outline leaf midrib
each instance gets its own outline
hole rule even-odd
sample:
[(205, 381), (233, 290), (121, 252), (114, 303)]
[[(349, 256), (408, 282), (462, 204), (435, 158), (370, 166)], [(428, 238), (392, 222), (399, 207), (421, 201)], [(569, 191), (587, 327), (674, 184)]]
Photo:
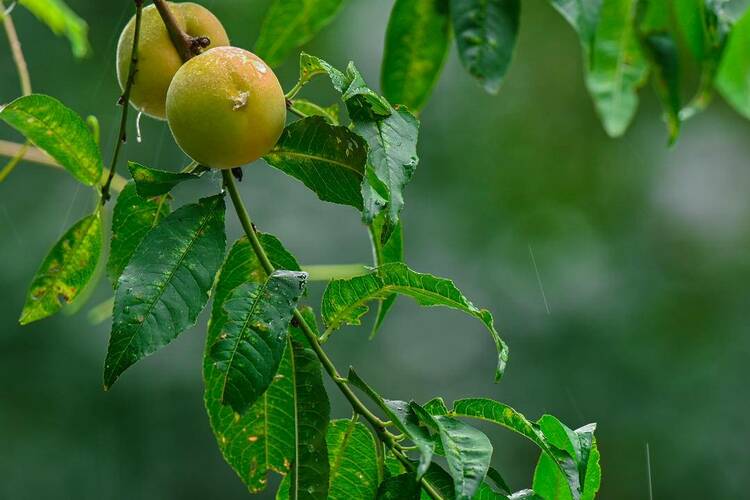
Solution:
[(343, 162), (329, 158), (313, 154), (299, 152), (286, 149), (275, 149), (267, 156), (281, 155), (285, 155), (297, 158), (308, 159), (308, 160), (317, 161), (324, 163), (328, 163), (339, 166), (345, 169), (350, 170), (357, 174), (360, 179), (364, 175), (362, 171), (360, 171), (349, 165)]

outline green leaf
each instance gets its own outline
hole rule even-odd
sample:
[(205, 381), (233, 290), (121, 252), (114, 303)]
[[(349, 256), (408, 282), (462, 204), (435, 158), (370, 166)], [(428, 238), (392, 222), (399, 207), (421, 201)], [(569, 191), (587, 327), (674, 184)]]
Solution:
[(351, 420), (335, 420), (329, 424), (327, 440), (330, 468), (330, 486), (328, 499), (333, 500), (369, 500), (375, 497), (378, 485), (378, 469), (376, 449), (377, 444), (373, 435), (364, 424)]
[(654, 86), (663, 110), (663, 115), (667, 128), (670, 146), (675, 142), (679, 134), (681, 125), (680, 112), (681, 108), (679, 55), (677, 46), (671, 35), (665, 32), (648, 33), (644, 38), (644, 44), (652, 64)]
[(361, 210), (362, 206), (361, 186), (367, 158), (367, 146), (361, 138), (345, 127), (329, 125), (322, 117), (312, 116), (294, 122), (286, 127), (275, 147), (264, 159), (271, 165), (301, 181), (322, 200), (340, 204), (349, 205)]
[(112, 225), (112, 235), (107, 270), (111, 281), (115, 284), (138, 246), (145, 236), (160, 220), (168, 215), (170, 211), (169, 204), (165, 197), (154, 199), (145, 199), (138, 196), (134, 182), (130, 181), (119, 195), (113, 210)]
[(19, 0), (19, 3), (32, 12), (36, 17), (50, 28), (56, 35), (64, 35), (69, 39), (74, 56), (80, 58), (87, 56), (90, 52), (90, 45), (88, 39), (88, 24), (82, 19), (61, 0)]
[(170, 343), (183, 331), (193, 325), (208, 299), (208, 295), (224, 255), (226, 240), (224, 229), (224, 200), (220, 194), (180, 208), (168, 216), (143, 238), (120, 277), (116, 288), (112, 332), (105, 362), (104, 379), (105, 388), (110, 388), (123, 371), (136, 362)]
[(128, 162), (128, 168), (135, 182), (138, 195), (144, 198), (149, 198), (166, 194), (170, 192), (174, 187), (183, 181), (195, 179), (199, 178), (201, 174), (208, 169), (202, 168), (199, 173), (185, 172), (173, 172), (156, 169), (142, 165), (136, 162)]
[(497, 487), (506, 492), (510, 494), (511, 490), (507, 483), (500, 473), (494, 467), (490, 467), (487, 472), (487, 479), (491, 480)]
[[(388, 116), (372, 121), (355, 121), (354, 131), (364, 138), (369, 147), (369, 151), (366, 175), (367, 182), (361, 187), (364, 206), (363, 216), (365, 221), (371, 223), (380, 212), (385, 212), (388, 227), (392, 229), (399, 223), (399, 215), (404, 205), (404, 189), (411, 179), (418, 164), (418, 158), (416, 148), (420, 123), (406, 108), (399, 108)], [(385, 232), (383, 237), (387, 239), (391, 232)]]
[(593, 434), (595, 426), (591, 424), (572, 431), (552, 416), (546, 415), (540, 419), (540, 426), (545, 436), (553, 445), (574, 457), (578, 465), (582, 488), (571, 495), (570, 484), (561, 470), (550, 455), (541, 455), (535, 471), (533, 485), (534, 491), (544, 498), (554, 498), (564, 500), (579, 498), (583, 500), (590, 500), (594, 499), (599, 488), (601, 479), (601, 470), (599, 462), (599, 454)]
[(420, 426), (418, 419), (413, 410), (407, 402), (388, 400), (384, 399), (359, 377), (350, 366), (348, 381), (353, 385), (361, 390), (381, 408), (389, 420), (414, 443), (420, 453), (419, 464), (417, 468), (417, 477), (424, 475), (430, 465), (435, 446), (427, 430)]
[(396, 0), (391, 12), (387, 29), (381, 75), (383, 92), (390, 102), (402, 104), (417, 112), (422, 109), (438, 79), (448, 53), (451, 33), (450, 28), (449, 0)]
[(513, 55), (519, 28), (520, 8), (521, 0), (450, 0), (450, 8), (459, 56), (464, 67), (484, 88), (488, 92), (494, 94), (498, 92)]
[(304, 289), (307, 274), (291, 271), (276, 271), (262, 284), (247, 282), (234, 289), (224, 302), (226, 321), (222, 332), (211, 348), (209, 355), (222, 375), (222, 402), (231, 406), (237, 413), (243, 413), (265, 392), (276, 374), (284, 351), (293, 310)]
[(264, 19), (259, 37), (253, 51), (271, 66), (276, 66), (282, 62), (291, 51), (311, 40), (315, 35), (334, 19), (344, 4), (344, 0), (275, 0), (271, 5)]
[(578, 465), (570, 453), (559, 448), (549, 440), (539, 425), (531, 422), (520, 413), (505, 404), (487, 398), (469, 398), (455, 401), (449, 415), (455, 417), (466, 417), (479, 419), (497, 424), (521, 435), (535, 443), (543, 453), (549, 456), (564, 475), (571, 491), (579, 491), (582, 483)]
[[(403, 225), (400, 223), (391, 232), (390, 237), (383, 243), (384, 237), (387, 232), (385, 215), (381, 214), (373, 220), (369, 227), (375, 267), (379, 267), (385, 264), (404, 261)], [(378, 302), (378, 308), (376, 318), (370, 335), (370, 339), (374, 338), (396, 300), (397, 294), (393, 293), (386, 298)]]
[(293, 351), (293, 368), (292, 373), (295, 381), (294, 396), (296, 420), (295, 424), (296, 442), (295, 453), (290, 472), (290, 499), (328, 499), (330, 465), (329, 467), (326, 437), (330, 413), (330, 405), (322, 380), (320, 363), (314, 351), (292, 340), (290, 347)]
[(632, 120), (638, 107), (637, 91), (646, 81), (648, 74), (648, 65), (640, 45), (634, 25), (638, 0), (603, 0), (591, 55), (591, 64), (586, 82), (606, 131), (611, 137), (619, 137), (624, 133)]
[(93, 186), (100, 182), (102, 175), (102, 161), (99, 149), (85, 121), (76, 113), (52, 97), (40, 94), (33, 94), (16, 99), (6, 106), (0, 108), (0, 118), (16, 129), (35, 145), (47, 153), (78, 180), (86, 185)]
[[(483, 482), (489, 468), (493, 450), (490, 441), (484, 433), (452, 417), (445, 415), (432, 415), (413, 401), (410, 406), (420, 422), (438, 432), (441, 444), (447, 460), (449, 471), (453, 479), (455, 490), (455, 499), (460, 500), (468, 500), (472, 498)], [(433, 404), (433, 408), (442, 411), (439, 404)]]
[(419, 125), (418, 120), (404, 108), (395, 109), (383, 98), (368, 87), (362, 76), (351, 62), (344, 74), (323, 60), (303, 53), (300, 58), (300, 78), (297, 86), (301, 87), (318, 75), (328, 75), (335, 89), (341, 93), (355, 132), (366, 140), (369, 149), (367, 165), (362, 184), (362, 197), (364, 202), (363, 217), (366, 223), (370, 224), (379, 213), (385, 212), (387, 218), (382, 241), (386, 241), (399, 221), (399, 215), (404, 203), (402, 190), (410, 180), (418, 162), (416, 147)]
[(420, 492), (420, 486), (414, 473), (406, 473), (391, 477), (382, 482), (378, 489), (376, 499), (379, 500), (415, 500), (419, 498)]
[(602, 0), (549, 0), (553, 6), (566, 20), (574, 29), (578, 33), (580, 42), (584, 52), (587, 66), (592, 47), (598, 21)]
[(716, 78), (716, 87), (726, 101), (739, 113), (750, 119), (750, 10), (748, 10), (734, 26), (726, 44)]
[(31, 283), (19, 322), (23, 325), (48, 317), (60, 311), (64, 304), (69, 304), (75, 300), (94, 274), (101, 252), (103, 235), (102, 230), (101, 214), (99, 210), (83, 218), (71, 227), (53, 247), (45, 258)]
[(325, 107), (311, 101), (297, 98), (293, 100), (293, 107), (298, 111), (309, 116), (321, 116), (331, 125), (340, 125), (339, 112), (340, 114), (340, 106), (336, 103), (330, 106)]
[[(225, 459), (252, 492), (264, 490), (269, 470), (285, 475), (289, 470), (296, 445), (296, 413), (295, 409), (292, 349), (286, 348), (277, 373), (268, 389), (248, 411), (241, 415), (222, 403), (222, 374), (215, 366), (209, 354), (211, 348), (219, 338), (227, 321), (227, 314), (223, 306), (233, 289), (247, 282), (264, 283), (266, 276), (248, 240), (243, 237), (232, 246), (220, 271), (213, 294), (213, 303), (206, 341), (206, 352), (203, 363), (203, 373), (205, 384), (204, 402), (212, 429)], [(296, 271), (300, 269), (295, 259), (274, 236), (260, 233), (259, 238), (274, 267)]]
[(360, 319), (368, 310), (367, 303), (373, 300), (382, 300), (395, 293), (412, 297), (422, 306), (443, 306), (464, 312), (480, 320), (487, 329), (496, 345), (498, 353), (498, 363), (496, 373), (496, 380), (501, 379), (508, 357), (508, 349), (495, 329), (492, 314), (488, 310), (479, 309), (466, 299), (450, 280), (412, 271), (405, 264), (396, 263), (385, 265), (375, 269), (372, 273), (347, 280), (336, 280), (329, 283), (322, 300), (322, 315), (327, 328), (333, 331), (346, 324), (353, 325), (360, 325)]

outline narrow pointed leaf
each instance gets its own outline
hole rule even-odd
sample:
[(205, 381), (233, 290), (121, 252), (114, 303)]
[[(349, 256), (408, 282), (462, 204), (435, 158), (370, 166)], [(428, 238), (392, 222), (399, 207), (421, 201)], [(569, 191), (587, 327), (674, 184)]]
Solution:
[(493, 317), (489, 311), (477, 308), (456, 288), (452, 281), (427, 274), (418, 273), (399, 263), (385, 265), (375, 269), (372, 273), (347, 280), (337, 280), (330, 282), (323, 296), (321, 310), (327, 328), (335, 330), (346, 324), (355, 325), (360, 324), (361, 318), (368, 310), (368, 303), (373, 300), (382, 300), (395, 293), (412, 297), (422, 306), (443, 306), (464, 312), (480, 320), (492, 337), (498, 352), (498, 361), (496, 373), (497, 381), (501, 378), (507, 361), (508, 353), (507, 347), (495, 329)]
[(662, 107), (664, 120), (666, 124), (669, 138), (669, 144), (674, 144), (680, 132), (681, 123), (680, 114), (681, 109), (679, 56), (677, 45), (671, 35), (665, 32), (658, 32), (645, 35), (644, 44), (652, 63), (654, 87)]
[(111, 281), (115, 284), (141, 241), (150, 230), (157, 225), (159, 221), (168, 215), (170, 211), (169, 203), (165, 198), (149, 199), (142, 198), (137, 194), (135, 185), (131, 180), (118, 196), (113, 212), (112, 223), (112, 235), (107, 270)]
[(637, 91), (645, 82), (648, 75), (648, 65), (640, 45), (634, 26), (638, 0), (603, 0), (601, 8), (591, 56), (591, 65), (587, 80), (587, 85), (605, 129), (610, 136), (617, 137), (624, 133), (632, 120), (638, 107)]
[(224, 255), (226, 240), (224, 229), (224, 201), (222, 196), (217, 195), (180, 208), (167, 217), (143, 238), (118, 281), (115, 297), (112, 332), (105, 362), (104, 385), (110, 387), (125, 369), (168, 344), (187, 328), (193, 325), (208, 299), (208, 295)]
[[(219, 338), (227, 320), (224, 304), (232, 290), (246, 282), (263, 283), (267, 278), (247, 238), (241, 238), (232, 246), (222, 267), (214, 290), (212, 312), (209, 322), (203, 368), (205, 386), (204, 401), (212, 429), (224, 458), (252, 493), (264, 490), (269, 471), (286, 474), (294, 457), (296, 420), (292, 353), (292, 349), (286, 348), (278, 371), (271, 384), (256, 403), (241, 415), (222, 403), (222, 374), (216, 367), (209, 354), (211, 348)], [(278, 239), (269, 234), (260, 234), (259, 239), (275, 268), (299, 271), (299, 265), (291, 254), (283, 248)]]
[[(383, 244), (384, 231), (386, 222), (384, 214), (380, 214), (369, 226), (372, 248), (376, 268), (385, 264), (404, 261), (403, 225), (400, 223), (392, 230), (389, 238)], [(374, 338), (396, 300), (397, 295), (395, 293), (378, 302), (378, 308), (376, 318), (370, 335), (370, 339)]]
[(253, 50), (270, 65), (275, 66), (279, 65), (291, 51), (311, 40), (321, 30), (334, 19), (344, 4), (344, 0), (274, 0), (269, 9), (264, 19), (259, 37)]
[(87, 56), (90, 52), (90, 46), (88, 38), (88, 24), (82, 19), (62, 0), (19, 0), (19, 3), (29, 10), (41, 21), (45, 24), (57, 35), (63, 35), (67, 37), (71, 45), (72, 52), (76, 57), (81, 58)]
[(292, 271), (276, 271), (262, 284), (247, 282), (234, 289), (224, 303), (227, 321), (219, 338), (210, 349), (210, 357), (214, 360), (217, 370), (223, 374), (222, 402), (231, 406), (238, 413), (244, 413), (266, 390), (276, 374), (284, 351), (293, 310), (304, 289), (306, 274)]
[(314, 351), (292, 340), (289, 348), (293, 350), (293, 374), (295, 382), (294, 394), (296, 422), (296, 439), (295, 453), (290, 472), (290, 499), (317, 499), (324, 500), (328, 498), (330, 466), (328, 460), (328, 453), (326, 440), (327, 428), (330, 416), (330, 406), (322, 379), (320, 363)]
[(100, 210), (93, 214), (86, 216), (71, 227), (52, 248), (42, 263), (29, 288), (25, 304), (19, 321), (22, 325), (48, 317), (58, 312), (66, 304), (72, 303), (85, 287), (93, 275), (100, 257), (103, 237)]
[(339, 115), (340, 111), (340, 107), (338, 103), (326, 107), (305, 99), (296, 98), (293, 102), (293, 108), (308, 116), (320, 116), (324, 118), (326, 122), (332, 125), (340, 125), (340, 120)]
[(497, 93), (512, 59), (518, 33), (520, 13), (520, 0), (450, 0), (451, 14), (459, 55), (464, 68), (491, 94)]
[(136, 162), (129, 162), (128, 167), (132, 177), (135, 182), (138, 195), (144, 198), (149, 198), (169, 193), (178, 184), (186, 180), (198, 179), (206, 169), (200, 168), (199, 173), (177, 172), (173, 172), (151, 168), (140, 164)]
[(414, 473), (406, 473), (391, 477), (382, 482), (377, 492), (376, 500), (415, 500), (420, 498), (420, 486)]
[(417, 112), (422, 109), (438, 79), (448, 53), (450, 41), (450, 25), (449, 0), (397, 0), (392, 8), (386, 34), (384, 56), (381, 73), (381, 81), (384, 94), (390, 102), (404, 105)]
[(321, 200), (341, 204), (349, 205), (361, 210), (362, 206), (361, 186), (367, 159), (367, 146), (361, 138), (345, 127), (331, 125), (322, 117), (314, 116), (299, 120), (287, 126), (273, 150), (263, 158), (271, 165), (301, 181), (317, 195)]
[(17, 130), (35, 145), (47, 153), (79, 181), (86, 185), (93, 186), (100, 182), (102, 175), (102, 160), (99, 148), (83, 118), (56, 99), (43, 94), (31, 94), (17, 99), (4, 107), (0, 107), (0, 118)]

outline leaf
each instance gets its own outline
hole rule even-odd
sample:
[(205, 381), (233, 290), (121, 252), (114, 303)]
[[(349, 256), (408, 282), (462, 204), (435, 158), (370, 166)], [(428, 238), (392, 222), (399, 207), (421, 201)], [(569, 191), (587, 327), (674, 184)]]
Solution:
[(550, 2), (556, 10), (560, 13), (579, 35), (580, 42), (584, 52), (586, 65), (588, 65), (591, 49), (593, 44), (601, 6), (603, 0), (550, 0)]
[(130, 181), (119, 195), (113, 210), (112, 225), (112, 235), (107, 270), (111, 281), (115, 284), (141, 241), (145, 236), (160, 220), (168, 215), (170, 211), (169, 203), (165, 198), (151, 199), (145, 199), (138, 196), (134, 182)]
[(85, 121), (76, 113), (52, 97), (40, 94), (33, 94), (16, 99), (5, 107), (0, 107), (0, 118), (16, 129), (35, 145), (47, 153), (78, 180), (86, 185), (93, 186), (100, 182), (102, 175), (102, 161), (99, 149)]
[(376, 500), (414, 500), (419, 498), (420, 494), (420, 486), (414, 473), (406, 473), (391, 477), (382, 482), (378, 490)]
[(330, 468), (330, 486), (328, 499), (333, 500), (369, 500), (375, 497), (378, 486), (378, 468), (376, 450), (377, 444), (373, 435), (364, 424), (351, 420), (335, 420), (329, 423), (327, 440)]
[(282, 62), (291, 51), (309, 41), (328, 24), (334, 19), (344, 4), (344, 0), (275, 0), (271, 5), (264, 19), (259, 37), (253, 51), (271, 66), (276, 66)]
[[(203, 363), (203, 374), (205, 385), (204, 401), (211, 426), (225, 460), (235, 471), (252, 493), (265, 489), (267, 472), (273, 471), (283, 474), (288, 472), (294, 456), (296, 419), (291, 349), (286, 349), (277, 373), (268, 389), (246, 413), (240, 415), (221, 403), (222, 375), (216, 368), (209, 354), (211, 348), (219, 338), (227, 320), (227, 314), (223, 306), (232, 290), (246, 282), (262, 283), (267, 278), (248, 240), (243, 237), (232, 246), (221, 268), (213, 294), (213, 303), (206, 341), (206, 352)], [(300, 269), (295, 259), (274, 236), (261, 233), (259, 238), (274, 267), (296, 271)]]
[(750, 119), (750, 9), (739, 20), (733, 27), (722, 56), (715, 82), (717, 89), (725, 100), (739, 113), (745, 117)]
[(645, 36), (644, 43), (652, 64), (654, 86), (663, 110), (663, 115), (667, 128), (670, 146), (675, 142), (680, 132), (681, 123), (680, 114), (681, 107), (679, 57), (677, 46), (671, 34), (663, 32), (649, 34)]
[(305, 286), (306, 274), (292, 271), (276, 271), (262, 284), (247, 282), (235, 288), (223, 303), (226, 319), (222, 332), (211, 348), (209, 355), (222, 375), (222, 402), (231, 406), (238, 413), (244, 413), (268, 388), (277, 372), (286, 344), (292, 313)]
[[(403, 228), (401, 222), (391, 232), (390, 236), (384, 244), (382, 239), (386, 233), (385, 228), (386, 223), (385, 216), (381, 214), (373, 220), (369, 227), (375, 267), (377, 267), (385, 264), (404, 261)], [(378, 308), (376, 318), (370, 335), (370, 339), (374, 338), (396, 300), (398, 294), (391, 294), (386, 298), (378, 302)]]
[(498, 92), (513, 55), (519, 28), (520, 8), (520, 0), (450, 0), (450, 10), (460, 59), (464, 67), (489, 93), (494, 94)]
[(510, 494), (511, 490), (507, 483), (500, 473), (494, 467), (489, 467), (487, 474), (487, 479), (491, 480), (497, 487)]
[(300, 56), (300, 76), (297, 88), (303, 86), (317, 75), (328, 75), (335, 89), (341, 93), (355, 132), (366, 140), (368, 147), (368, 159), (362, 184), (363, 218), (366, 223), (371, 223), (378, 214), (385, 211), (387, 219), (382, 237), (384, 243), (399, 222), (399, 215), (403, 205), (403, 189), (410, 180), (418, 162), (416, 147), (419, 125), (419, 121), (404, 108), (393, 109), (388, 101), (369, 88), (360, 73), (351, 62), (345, 74), (321, 59), (304, 53)]
[(418, 419), (413, 410), (407, 402), (387, 400), (383, 398), (359, 377), (350, 366), (348, 381), (353, 385), (361, 390), (381, 408), (389, 420), (414, 443), (420, 453), (419, 464), (417, 468), (417, 478), (422, 477), (430, 465), (435, 446), (426, 429), (420, 426)]
[(339, 105), (335, 104), (325, 107), (311, 101), (297, 98), (293, 100), (293, 108), (308, 116), (322, 116), (329, 125), (340, 125), (339, 115), (340, 111)]
[(383, 92), (390, 102), (402, 104), (417, 112), (422, 109), (439, 77), (449, 50), (450, 34), (449, 0), (396, 0), (391, 12), (387, 29), (381, 75)]
[(94, 274), (101, 253), (102, 241), (102, 231), (101, 214), (99, 210), (83, 218), (71, 227), (53, 247), (45, 258), (30, 285), (19, 322), (23, 325), (51, 316), (61, 310), (63, 305), (72, 303), (81, 292)]
[[(355, 122), (354, 131), (364, 138), (369, 147), (369, 151), (366, 175), (367, 182), (362, 186), (362, 196), (364, 203), (363, 219), (369, 223), (381, 212), (385, 212), (388, 227), (392, 229), (398, 224), (400, 213), (404, 205), (403, 190), (411, 179), (418, 164), (418, 158), (416, 149), (419, 127), (419, 122), (405, 107), (396, 110), (389, 116), (372, 121)], [(386, 231), (383, 237), (387, 239), (391, 233)]]
[(635, 30), (634, 24), (638, 0), (603, 0), (591, 55), (591, 66), (586, 80), (588, 88), (607, 133), (612, 137), (618, 137), (623, 134), (634, 117), (638, 104), (637, 90), (645, 83), (648, 73), (648, 66)]
[(200, 170), (200, 174), (189, 172), (173, 172), (156, 169), (142, 165), (136, 162), (128, 162), (128, 168), (135, 182), (138, 195), (144, 198), (149, 198), (166, 194), (170, 192), (174, 187), (183, 181), (195, 179), (199, 178), (201, 174), (208, 169)]
[(349, 205), (361, 210), (362, 206), (361, 186), (367, 158), (367, 146), (361, 138), (345, 127), (329, 125), (322, 117), (314, 116), (296, 121), (286, 127), (275, 147), (264, 158), (269, 164), (301, 181), (322, 200), (340, 204)]
[(123, 371), (136, 362), (168, 344), (187, 328), (193, 325), (208, 299), (208, 295), (224, 255), (226, 240), (224, 229), (224, 201), (220, 194), (180, 208), (168, 216), (143, 238), (120, 277), (116, 288), (112, 332), (105, 362), (104, 387), (110, 388)]
[(64, 35), (69, 39), (74, 56), (78, 58), (85, 57), (90, 54), (91, 48), (88, 39), (88, 24), (82, 19), (61, 0), (19, 0), (19, 3), (32, 12), (38, 19), (44, 23), (57, 35)]
[(330, 413), (330, 406), (323, 383), (318, 358), (312, 350), (292, 340), (290, 347), (293, 351), (293, 375), (295, 383), (294, 398), (296, 420), (295, 424), (296, 442), (295, 453), (290, 472), (290, 498), (328, 499), (329, 479), (329, 467), (326, 436)]
[(367, 303), (373, 300), (382, 300), (394, 293), (410, 296), (423, 306), (443, 306), (464, 312), (480, 320), (487, 329), (496, 345), (498, 353), (498, 363), (496, 373), (496, 380), (501, 379), (508, 357), (508, 349), (495, 329), (492, 314), (488, 310), (479, 309), (466, 299), (450, 280), (416, 272), (409, 269), (405, 264), (393, 263), (379, 267), (369, 274), (346, 280), (335, 280), (330, 282), (323, 296), (321, 310), (326, 327), (331, 330), (335, 330), (346, 324), (353, 325), (360, 325), (360, 319), (368, 310)]
[(599, 462), (599, 454), (593, 434), (595, 426), (591, 424), (572, 431), (551, 416), (545, 415), (540, 421), (541, 427), (547, 438), (557, 447), (576, 457), (582, 481), (583, 491), (577, 491), (572, 496), (569, 485), (560, 469), (549, 455), (542, 454), (535, 470), (533, 486), (535, 492), (545, 498), (558, 498), (562, 500), (577, 498), (584, 500), (593, 500), (598, 492), (601, 479), (601, 470)]
[[(480, 431), (452, 417), (445, 415), (432, 415), (413, 401), (410, 406), (420, 422), (438, 432), (455, 488), (455, 499), (460, 500), (468, 500), (472, 498), (484, 480), (488, 470), (492, 455), (492, 446), (486, 435)], [(442, 409), (437, 405), (438, 411)]]
[(502, 403), (487, 398), (469, 398), (455, 401), (449, 415), (455, 417), (466, 417), (479, 419), (495, 423), (521, 435), (535, 443), (543, 453), (549, 456), (564, 475), (571, 491), (579, 491), (582, 483), (579, 473), (578, 465), (571, 454), (559, 448), (549, 441), (547, 437), (539, 425), (531, 422), (514, 409)]

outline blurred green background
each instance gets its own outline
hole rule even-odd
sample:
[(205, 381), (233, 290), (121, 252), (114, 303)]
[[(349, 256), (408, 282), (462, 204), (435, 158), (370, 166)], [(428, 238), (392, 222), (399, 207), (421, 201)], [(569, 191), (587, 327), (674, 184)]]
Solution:
[[(516, 57), (499, 97), (488, 96), (465, 74), (453, 53), (422, 117), (419, 169), (408, 191), (404, 215), (408, 262), (414, 269), (452, 278), (475, 303), (492, 310), (512, 352), (505, 381), (493, 385), (494, 347), (479, 323), (449, 310), (421, 310), (408, 299), (400, 299), (376, 340), (367, 342), (367, 328), (342, 330), (326, 345), (341, 369), (350, 364), (390, 398), (425, 400), (434, 397), (489, 396), (510, 404), (533, 419), (549, 411), (573, 427), (594, 421), (602, 454), (604, 499), (648, 498), (646, 443), (650, 445), (654, 498), (744, 498), (750, 468), (747, 381), (750, 220), (749, 124), (720, 102), (687, 124), (678, 144), (670, 150), (651, 89), (642, 92), (642, 107), (630, 132), (620, 141), (605, 137), (584, 88), (578, 40), (562, 18), (543, 0), (525, 0)], [(57, 316), (21, 329), (17, 323), (27, 285), (51, 244), (94, 203), (92, 194), (63, 173), (24, 162), (0, 188), (0, 499), (244, 499), (247, 491), (219, 455), (202, 406), (201, 360), (206, 318), (164, 350), (133, 367), (109, 393), (103, 393), (100, 379), (110, 324), (90, 325), (85, 312), (112, 294), (105, 277), (82, 313)], [(68, 1), (90, 24), (94, 56), (75, 62), (65, 39), (57, 38), (20, 7), (13, 12), (37, 92), (54, 95), (83, 115), (96, 114), (101, 122), (105, 159), (109, 159), (119, 117), (113, 57), (117, 34), (131, 14), (132, 2)], [(303, 263), (369, 262), (370, 252), (366, 233), (353, 209), (321, 203), (303, 185), (260, 163), (246, 168), (242, 189), (260, 229), (277, 234)], [(335, 23), (305, 49), (340, 66), (353, 59), (371, 84), (377, 85), (390, 1), (351, 0)], [(126, 158), (173, 170), (187, 163), (163, 123), (143, 118), (143, 143), (137, 144), (132, 123)], [(517, 435), (490, 429), (497, 466), (516, 490), (530, 485), (537, 450)], [(203, 0), (225, 24), (234, 44), (251, 49), (268, 1)], [(0, 42), (0, 102), (8, 102), (20, 93), (4, 33)], [(216, 181), (178, 190), (176, 205), (216, 189)], [(296, 81), (296, 56), (278, 71), (286, 89)], [(332, 102), (335, 97), (321, 84), (312, 86), (305, 96)], [(331, 390), (335, 416), (349, 417), (348, 405)], [(230, 240), (241, 233), (235, 217), (228, 215)], [(323, 285), (313, 285), (307, 301), (317, 305)], [(20, 140), (7, 126), (1, 126), (1, 139)]]

